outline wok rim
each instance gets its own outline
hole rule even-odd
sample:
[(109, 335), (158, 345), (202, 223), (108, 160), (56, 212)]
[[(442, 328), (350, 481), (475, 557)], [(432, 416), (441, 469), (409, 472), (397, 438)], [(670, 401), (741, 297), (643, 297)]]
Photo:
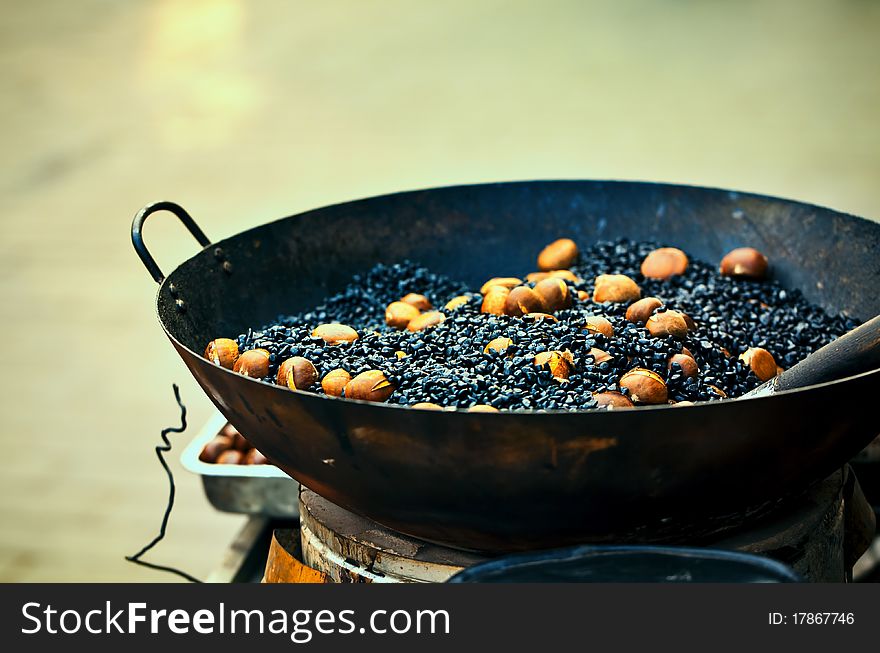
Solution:
[[(189, 348), (173, 335), (159, 313), (159, 297), (162, 291), (180, 269), (207, 249), (221, 246), (228, 241), (239, 238), (250, 232), (290, 219), (298, 218), (317, 211), (373, 200), (434, 191), (450, 191), (458, 189), (497, 186), (513, 186), (536, 183), (563, 184), (585, 182), (596, 184), (636, 184), (646, 186), (698, 190), (793, 204), (808, 208), (829, 211), (848, 218), (876, 224), (874, 220), (828, 207), (790, 198), (725, 188), (668, 182), (619, 179), (554, 178), (550, 179), (527, 179), (457, 184), (405, 190), (366, 196), (325, 205), (268, 221), (214, 242), (180, 263), (164, 278), (158, 288), (154, 302), (154, 309), (159, 322), (166, 335), (178, 349), (185, 351), (206, 364), (212, 365), (238, 379), (267, 386), (280, 393), (293, 393), (305, 401), (317, 399), (370, 406), (375, 408), (398, 409), (428, 412), (407, 405), (376, 402), (331, 396), (295, 389), (293, 390), (236, 373), (232, 370), (209, 362), (202, 354)], [(634, 409), (643, 412), (683, 408), (689, 409), (702, 408), (737, 401), (771, 400), (777, 396), (788, 395), (844, 383), (864, 377), (880, 373), (880, 366), (871, 370), (839, 379), (786, 390), (778, 390), (768, 395), (698, 402), (682, 407), (674, 404), (638, 405), (619, 410), (500, 410), (496, 413), (472, 413), (460, 408), (446, 407), (439, 411), (429, 411), (435, 414), (462, 414), (495, 417), (526, 416), (561, 415), (631, 414)]]

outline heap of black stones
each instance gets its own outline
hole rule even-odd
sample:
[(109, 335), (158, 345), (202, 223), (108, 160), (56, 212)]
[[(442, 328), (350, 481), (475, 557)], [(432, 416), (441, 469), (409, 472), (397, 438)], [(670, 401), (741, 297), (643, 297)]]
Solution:
[[(832, 316), (806, 301), (799, 291), (784, 289), (775, 281), (750, 281), (721, 276), (716, 266), (692, 259), (685, 274), (665, 280), (645, 279), (640, 273), (640, 263), (658, 243), (621, 241), (600, 242), (581, 252), (579, 262), (570, 269), (583, 280), (570, 286), (575, 299), (579, 289), (592, 294), (594, 278), (600, 274), (626, 274), (640, 285), (643, 297), (658, 296), (667, 308), (683, 311), (694, 319), (698, 327), (683, 341), (652, 337), (646, 330), (623, 319), (628, 305), (575, 300), (573, 308), (555, 313), (559, 321), (526, 322), (522, 319), (480, 313), (481, 295), (452, 280), (409, 262), (388, 266), (380, 264), (310, 312), (280, 317), (276, 323), (252, 330), (236, 339), (241, 351), (260, 347), (270, 351), (270, 374), (265, 380), (273, 383), (279, 363), (292, 356), (304, 356), (316, 366), (320, 377), (338, 367), (354, 375), (370, 369), (382, 370), (396, 388), (388, 402), (407, 405), (425, 401), (459, 409), (482, 403), (504, 410), (582, 410), (596, 407), (591, 393), (620, 390), (617, 382), (626, 371), (639, 366), (655, 371), (666, 381), (670, 400), (709, 401), (741, 396), (761, 383), (737, 356), (750, 347), (766, 348), (781, 367), (787, 368), (857, 325), (845, 316)], [(399, 331), (384, 325), (385, 306), (410, 292), (423, 294), (447, 316), (444, 323), (420, 332)], [(572, 351), (575, 366), (567, 382), (554, 378), (548, 370), (534, 367), (534, 355), (547, 350)], [(350, 345), (329, 346), (309, 333), (321, 323), (345, 323), (359, 331), (359, 339)], [(701, 370), (696, 378), (685, 378), (677, 364), (668, 370), (668, 359), (684, 347), (692, 353)], [(614, 324), (614, 337), (592, 334), (583, 329), (585, 315), (602, 315)], [(515, 343), (504, 352), (482, 353), (487, 342), (498, 337), (508, 337)], [(451, 311), (442, 308), (452, 297), (467, 294), (471, 301)], [(594, 347), (608, 352), (613, 360), (597, 364), (587, 352)], [(308, 390), (321, 394), (320, 382)]]

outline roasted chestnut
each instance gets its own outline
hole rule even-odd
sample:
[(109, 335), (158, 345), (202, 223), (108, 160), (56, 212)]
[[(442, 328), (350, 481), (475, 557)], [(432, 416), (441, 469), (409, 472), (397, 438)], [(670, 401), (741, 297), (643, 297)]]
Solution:
[(490, 341), (484, 348), (484, 353), (488, 353), (491, 351), (502, 352), (504, 351), (513, 344), (513, 340), (506, 337), (497, 337)]
[(400, 301), (411, 305), (420, 311), (432, 310), (433, 306), (426, 296), (418, 293), (409, 293), (403, 297), (402, 297)]
[(577, 245), (571, 239), (565, 238), (561, 238), (547, 245), (539, 254), (537, 261), (539, 270), (546, 271), (564, 269), (571, 267), (576, 261), (579, 253)]
[(347, 344), (355, 341), (359, 337), (357, 331), (351, 327), (346, 325), (335, 323), (325, 324), (320, 325), (312, 331), (311, 336), (316, 338), (320, 338), (329, 345), (334, 345)]
[(488, 288), (483, 295), (483, 301), (481, 307), (481, 312), (499, 315), (503, 315), (507, 299), (510, 293), (510, 289), (501, 285), (496, 285)]
[(318, 373), (315, 367), (310, 361), (303, 357), (295, 356), (283, 362), (279, 367), (276, 377), (276, 384), (286, 386), (291, 389), (296, 389), (305, 390), (312, 386), (318, 379)]
[(641, 290), (634, 280), (625, 275), (617, 274), (604, 274), (596, 277), (595, 282), (593, 296), (593, 301), (601, 303), (604, 302), (613, 302), (617, 303), (632, 302), (638, 300), (641, 296)]
[(648, 254), (641, 264), (641, 272), (644, 277), (655, 279), (666, 279), (674, 276), (683, 274), (687, 268), (688, 264), (688, 257), (682, 250), (671, 247), (665, 247), (654, 250)]
[(547, 313), (547, 307), (542, 296), (538, 294), (535, 290), (526, 286), (519, 286), (510, 291), (505, 301), (504, 310), (504, 314), (514, 317), (521, 317), (526, 314), (531, 313)]
[(386, 307), (385, 316), (385, 323), (389, 326), (399, 329), (405, 329), (412, 320), (420, 315), (420, 310), (412, 304), (402, 301), (396, 301), (391, 303)]
[(574, 367), (574, 358), (570, 351), (549, 351), (537, 354), (534, 358), (534, 366), (541, 368), (547, 368), (555, 378), (562, 379), (568, 379)]
[(626, 396), (618, 392), (609, 391), (607, 392), (593, 394), (593, 398), (599, 407), (608, 407), (609, 410), (623, 408), (629, 408), (634, 406), (633, 402)]
[(270, 362), (270, 353), (265, 349), (260, 348), (247, 351), (240, 355), (233, 367), (233, 371), (251, 378), (261, 379), (268, 375)]
[(739, 360), (749, 367), (756, 376), (763, 382), (770, 380), (777, 375), (777, 365), (774, 358), (770, 352), (762, 348), (754, 347), (747, 350), (739, 356)]
[(687, 321), (684, 314), (680, 312), (672, 310), (668, 310), (661, 312), (652, 314), (645, 324), (646, 328), (651, 335), (655, 337), (660, 338), (670, 335), (678, 339), (683, 339), (687, 336), (689, 331)]
[(354, 377), (344, 388), (344, 395), (346, 398), (377, 402), (383, 402), (387, 400), (395, 390), (394, 385), (388, 380), (383, 372), (379, 370), (369, 370)]
[(442, 312), (436, 311), (428, 311), (430, 312), (423, 313), (411, 320), (407, 326), (407, 329), (414, 332), (423, 330), (440, 324), (445, 321), (446, 317)]
[(748, 247), (744, 247), (735, 249), (725, 255), (720, 264), (720, 271), (722, 275), (737, 277), (742, 277), (756, 279), (761, 279), (765, 277), (768, 269), (768, 260), (766, 256), (756, 249)]
[(537, 283), (533, 291), (543, 299), (545, 306), (545, 310), (550, 313), (560, 310), (570, 308), (572, 304), (572, 298), (567, 284), (563, 279), (555, 278), (547, 278)]
[(627, 309), (625, 316), (627, 321), (637, 324), (645, 324), (656, 309), (663, 305), (661, 300), (655, 297), (645, 297), (631, 304)]
[(643, 368), (636, 368), (624, 374), (619, 381), (619, 387), (628, 389), (630, 398), (634, 403), (647, 404), (665, 404), (668, 399), (668, 393), (666, 385), (662, 378), (656, 372)]
[(601, 334), (608, 338), (614, 337), (614, 329), (612, 324), (608, 319), (601, 316), (590, 315), (585, 317), (585, 323), (583, 328), (592, 334)]
[(341, 368), (337, 368), (327, 373), (321, 381), (322, 388), (325, 394), (337, 397), (341, 396), (344, 388), (351, 380), (350, 374), (345, 370)]
[(226, 338), (218, 338), (211, 341), (207, 346), (204, 354), (205, 358), (216, 364), (228, 369), (233, 369), (235, 363), (239, 357), (239, 348), (236, 341)]

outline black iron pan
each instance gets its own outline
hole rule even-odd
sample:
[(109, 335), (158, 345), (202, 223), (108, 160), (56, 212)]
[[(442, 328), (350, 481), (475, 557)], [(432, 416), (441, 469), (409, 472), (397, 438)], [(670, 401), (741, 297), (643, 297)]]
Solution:
[[(864, 321), (880, 312), (880, 224), (804, 203), (721, 190), (650, 183), (583, 181), (540, 181), (453, 187), (386, 195), (322, 208), (266, 224), (213, 244), (180, 206), (163, 202), (146, 207), (132, 225), (133, 244), (159, 286), (158, 317), (170, 340), (205, 392), (235, 426), (285, 471), (329, 500), (407, 534), (461, 548), (508, 551), (607, 541), (690, 541), (731, 525), (783, 495), (799, 491), (838, 468), (877, 434), (880, 370), (872, 358), (856, 355), (843, 372), (822, 366), (836, 380), (755, 398), (686, 407), (648, 407), (616, 412), (489, 414), (427, 411), (320, 396), (264, 384), (211, 364), (200, 355), (209, 339), (235, 336), (251, 326), (312, 306), (373, 265), (407, 258), (477, 286), (491, 276), (519, 275), (532, 268), (538, 245), (565, 235), (586, 246), (596, 240), (623, 236), (664, 241), (713, 262), (735, 246), (756, 246), (771, 258), (774, 277), (831, 311), (844, 311)], [(164, 209), (175, 214), (194, 235), (203, 249), (165, 278), (143, 243), (141, 229), (148, 215)], [(809, 376), (796, 379), (798, 387), (812, 380)]]

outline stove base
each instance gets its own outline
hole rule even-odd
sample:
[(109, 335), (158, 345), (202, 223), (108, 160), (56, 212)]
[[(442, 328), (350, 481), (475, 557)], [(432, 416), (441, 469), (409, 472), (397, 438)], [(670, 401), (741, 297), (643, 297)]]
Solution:
[[(300, 494), (300, 529), (276, 531), (265, 576), (265, 582), (442, 582), (465, 567), (484, 561), (489, 557), (432, 544), (398, 533), (335, 505), (304, 487)], [(861, 493), (852, 471), (844, 468), (777, 510), (733, 534), (701, 545), (764, 555), (789, 565), (805, 579), (815, 582), (844, 582), (850, 579), (853, 564), (868, 547), (874, 532), (873, 513)]]

